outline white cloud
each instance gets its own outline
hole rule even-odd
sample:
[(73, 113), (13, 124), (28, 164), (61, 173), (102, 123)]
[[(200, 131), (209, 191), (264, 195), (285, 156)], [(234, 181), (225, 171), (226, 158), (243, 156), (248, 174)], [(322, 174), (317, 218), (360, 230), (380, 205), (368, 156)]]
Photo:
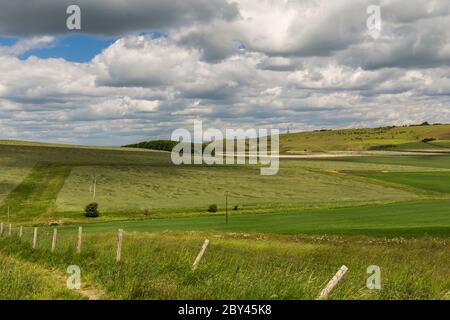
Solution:
[(187, 19), (185, 23), (175, 22), (167, 37), (155, 39), (150, 36), (124, 35), (87, 64), (71, 63), (61, 59), (41, 59), (33, 57), (21, 62), (15, 56), (33, 48), (53, 43), (53, 36), (22, 39), (13, 47), (0, 47), (0, 126), (3, 137), (94, 144), (124, 144), (147, 138), (168, 138), (172, 129), (189, 126), (193, 119), (203, 119), (208, 126), (241, 127), (269, 126), (295, 130), (328, 127), (372, 126), (413, 123), (424, 121), (450, 122), (448, 99), (450, 95), (450, 32), (448, 2), (438, 1), (430, 2), (414, 1), (405, 9), (398, 0), (373, 1), (382, 5), (383, 30), (379, 39), (368, 37), (365, 25), (367, 1), (318, 1), (240, 0), (233, 7), (217, 1), (212, 5), (227, 8), (239, 8), (239, 13), (213, 15), (208, 19)]

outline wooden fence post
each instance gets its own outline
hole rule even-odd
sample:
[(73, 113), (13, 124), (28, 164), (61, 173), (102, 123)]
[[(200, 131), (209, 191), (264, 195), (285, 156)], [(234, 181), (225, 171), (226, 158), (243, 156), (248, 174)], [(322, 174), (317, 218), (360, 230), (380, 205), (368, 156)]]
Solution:
[(8, 236), (11, 237), (12, 235), (12, 224), (9, 224)]
[(20, 226), (19, 231), (19, 238), (22, 238), (23, 234), (23, 226)]
[(122, 245), (123, 237), (123, 231), (124, 230), (120, 229), (118, 231), (117, 243), (116, 250), (116, 262), (120, 262), (121, 258)]
[(37, 241), (38, 229), (36, 226), (34, 229), (33, 239), (32, 246), (33, 249), (37, 248), (36, 247)]
[(79, 254), (81, 253), (82, 237), (82, 227), (79, 227), (78, 231), (77, 246), (77, 253)]
[(52, 243), (51, 250), (52, 253), (55, 252), (56, 248), (57, 238), (57, 228), (54, 228), (53, 233)]
[(209, 240), (207, 239), (206, 239), (201, 249), (201, 250), (198, 255), (194, 262), (192, 267), (192, 271), (195, 271), (197, 268), (207, 248), (209, 244)]
[(344, 265), (328, 283), (324, 289), (322, 290), (317, 299), (318, 300), (326, 300), (331, 292), (338, 283), (346, 273), (349, 269)]

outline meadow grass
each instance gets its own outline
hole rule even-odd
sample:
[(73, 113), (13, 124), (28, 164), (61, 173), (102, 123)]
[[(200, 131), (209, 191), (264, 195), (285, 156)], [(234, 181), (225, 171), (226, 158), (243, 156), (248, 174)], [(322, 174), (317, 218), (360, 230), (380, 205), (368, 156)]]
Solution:
[(0, 263), (2, 267), (0, 269), (0, 300), (54, 300), (81, 299), (82, 297), (76, 292), (67, 289), (64, 284), (53, 276), (52, 272), (36, 264), (16, 259), (11, 255), (5, 256), (0, 253)]
[[(450, 287), (449, 248), (447, 240), (392, 240), (346, 237), (284, 237), (280, 236), (210, 233), (135, 233), (125, 232), (121, 263), (114, 263), (116, 233), (94, 233), (85, 235), (81, 256), (75, 253), (75, 234), (60, 234), (56, 253), (49, 252), (51, 233), (41, 234), (36, 251), (30, 248), (30, 234), (26, 234), (23, 240), (4, 238), (0, 240), (0, 253), (6, 255), (13, 255), (18, 259), (62, 272), (70, 265), (79, 265), (82, 272), (82, 281), (105, 291), (105, 298), (121, 299), (313, 299), (343, 264), (351, 269), (329, 299), (444, 299)], [(365, 285), (368, 275), (366, 271), (369, 265), (379, 265), (382, 271), (382, 290), (368, 290)], [(199, 267), (195, 272), (191, 271), (192, 264), (205, 238), (211, 239), (211, 243)]]

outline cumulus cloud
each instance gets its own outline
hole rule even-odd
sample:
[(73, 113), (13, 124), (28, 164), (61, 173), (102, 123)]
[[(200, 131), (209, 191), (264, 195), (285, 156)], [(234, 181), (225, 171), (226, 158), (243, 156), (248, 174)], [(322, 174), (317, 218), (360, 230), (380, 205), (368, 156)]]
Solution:
[[(308, 129), (419, 123), (423, 121), (440, 122), (450, 121), (448, 102), (450, 94), (450, 13), (448, 1), (410, 1), (407, 6), (401, 0), (348, 1), (304, 0), (239, 0), (235, 2), (222, 0), (168, 1), (120, 1), (80, 1), (88, 33), (118, 35), (119, 39), (88, 63), (72, 63), (62, 59), (43, 59), (31, 57), (23, 61), (15, 57), (31, 49), (52, 45), (56, 35), (66, 32), (55, 17), (65, 2), (47, 0), (19, 1), (26, 21), (22, 26), (11, 3), (3, 5), (0, 14), (0, 35), (22, 35), (14, 45), (0, 47), (0, 126), (3, 138), (26, 139), (93, 144), (119, 145), (149, 138), (168, 138), (173, 129), (188, 126), (196, 119), (205, 120), (206, 126), (244, 128), (263, 126), (304, 130)], [(374, 39), (368, 34), (366, 9), (369, 4), (380, 4), (383, 22), (380, 36)], [(138, 34), (142, 31), (156, 31), (168, 33), (163, 37)], [(42, 6), (38, 13), (31, 9)]]

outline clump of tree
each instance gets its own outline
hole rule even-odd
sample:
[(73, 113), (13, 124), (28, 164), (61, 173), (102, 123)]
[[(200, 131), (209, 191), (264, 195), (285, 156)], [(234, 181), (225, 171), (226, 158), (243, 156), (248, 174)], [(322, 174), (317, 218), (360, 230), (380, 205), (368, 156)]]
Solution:
[[(146, 141), (135, 144), (127, 145), (122, 147), (133, 148), (137, 148), (154, 150), (171, 152), (175, 146), (177, 146), (180, 142), (176, 141), (166, 140), (156, 140), (152, 141)], [(194, 150), (195, 144), (191, 143), (191, 153), (194, 153), (195, 148)], [(206, 143), (202, 145), (202, 150), (204, 150), (208, 144)]]
[(89, 218), (94, 218), (99, 217), (100, 214), (98, 210), (98, 204), (94, 202), (89, 204), (88, 204), (85, 209), (85, 216)]
[(211, 204), (208, 208), (208, 212), (214, 213), (218, 211), (218, 207), (217, 204)]

